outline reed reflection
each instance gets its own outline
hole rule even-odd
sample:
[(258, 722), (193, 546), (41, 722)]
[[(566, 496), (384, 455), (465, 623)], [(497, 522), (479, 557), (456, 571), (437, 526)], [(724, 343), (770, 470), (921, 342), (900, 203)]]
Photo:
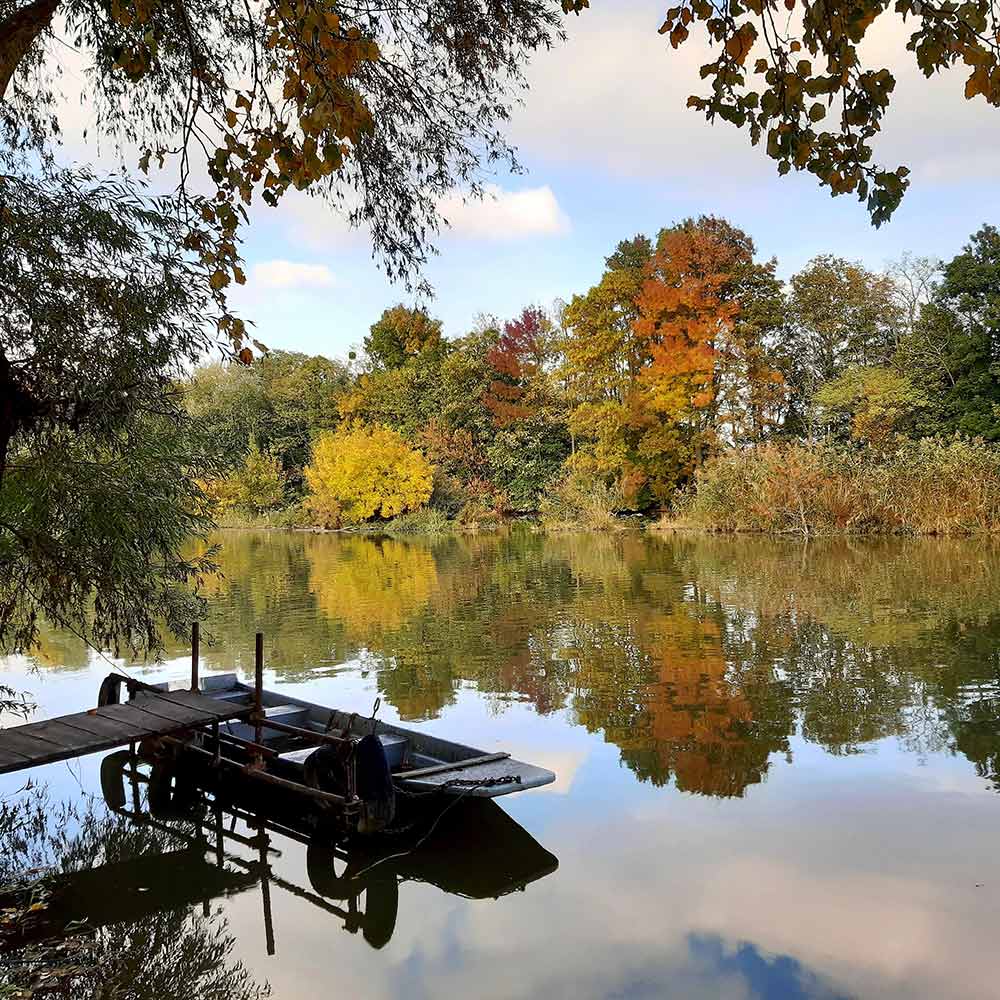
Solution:
[[(373, 675), (381, 696), (406, 720), (434, 720), (464, 686), (473, 686), (496, 712), (515, 702), (530, 704), (540, 715), (561, 712), (620, 748), (622, 760), (640, 779), (706, 795), (736, 797), (765, 778), (774, 755), (787, 755), (796, 736), (835, 755), (850, 755), (888, 737), (917, 754), (947, 750), (965, 754), (985, 779), (997, 783), (1000, 734), (997, 724), (1000, 683), (1000, 548), (995, 543), (927, 540), (781, 542), (770, 539), (648, 535), (545, 535), (524, 529), (491, 535), (405, 540), (352, 536), (230, 532), (221, 537), (223, 578), (213, 583), (207, 661), (222, 669), (245, 668), (251, 633), (263, 629), (280, 680), (306, 681), (324, 669), (358, 669)], [(43, 664), (76, 660), (59, 635), (52, 634)]]

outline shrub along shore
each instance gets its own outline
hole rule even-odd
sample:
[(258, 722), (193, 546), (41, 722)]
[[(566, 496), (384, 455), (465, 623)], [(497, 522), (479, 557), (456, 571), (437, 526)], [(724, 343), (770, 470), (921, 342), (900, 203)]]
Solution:
[(985, 225), (949, 263), (906, 257), (880, 273), (832, 255), (819, 255), (786, 282), (777, 277), (777, 262), (758, 260), (752, 238), (726, 220), (707, 216), (623, 241), (611, 252), (598, 285), (547, 310), (531, 305), (509, 322), (486, 316), (462, 336), (448, 338), (426, 308), (398, 305), (386, 310), (347, 362), (276, 351), (245, 365), (206, 365), (182, 385), (196, 453), (205, 457), (200, 487), (218, 523), (293, 528), (339, 528), (409, 534), (486, 529), (522, 517), (551, 530), (573, 528), (614, 530), (638, 516), (670, 527), (801, 534), (860, 533), (964, 534), (997, 530), (1000, 433), (1000, 232)]
[[(569, 482), (543, 504), (542, 511), (518, 518), (548, 531), (573, 530), (613, 531), (643, 525), (660, 531), (689, 530), (710, 532), (821, 535), (971, 535), (1000, 532), (1000, 448), (981, 441), (926, 439), (918, 441), (900, 440), (891, 451), (840, 448), (830, 442), (815, 444), (769, 444), (753, 450), (729, 450), (712, 457), (696, 474), (693, 489), (676, 499), (673, 509), (656, 519), (623, 517), (618, 494), (593, 482)], [(346, 530), (397, 535), (432, 536), (451, 532), (499, 528), (514, 518), (494, 517), (479, 523), (453, 519), (431, 506), (387, 520), (334, 529), (309, 522), (309, 511), (302, 507), (273, 516), (238, 518), (224, 523), (226, 527), (295, 528), (302, 530)]]

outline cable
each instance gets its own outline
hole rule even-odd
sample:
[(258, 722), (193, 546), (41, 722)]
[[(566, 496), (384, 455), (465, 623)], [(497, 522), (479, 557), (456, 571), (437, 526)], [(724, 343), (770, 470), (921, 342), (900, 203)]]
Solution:
[(359, 878), (384, 862), (408, 856), (418, 850), (432, 835), (447, 812), (460, 802), (469, 793), (482, 786), (481, 782), (467, 788), (450, 802), (435, 819), (431, 826), (421, 838), (409, 849), (389, 855), (377, 860), (352, 876), (353, 880)]

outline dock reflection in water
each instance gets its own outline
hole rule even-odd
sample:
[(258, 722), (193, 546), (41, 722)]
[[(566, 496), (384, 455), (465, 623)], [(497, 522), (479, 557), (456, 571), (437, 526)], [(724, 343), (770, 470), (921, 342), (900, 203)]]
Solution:
[[(996, 539), (789, 540), (639, 535), (555, 535), (515, 531), (426, 541), (232, 531), (221, 538), (224, 576), (212, 584), (205, 670), (253, 676), (253, 631), (267, 635), (268, 687), (296, 697), (364, 712), (380, 696), (384, 720), (481, 747), (509, 748), (559, 773), (559, 783), (513, 798), (493, 818), (509, 825), (505, 811), (559, 856), (559, 872), (530, 883), (554, 859), (528, 839), (541, 864), (520, 866), (521, 852), (472, 822), (468, 850), (443, 826), (420, 850), (373, 868), (352, 849), (329, 858), (273, 828), (265, 880), (256, 844), (226, 843), (224, 865), (216, 865), (212, 792), (192, 814), (181, 801), (153, 802), (156, 822), (201, 839), (199, 848), (112, 813), (105, 834), (77, 823), (67, 835), (97, 847), (73, 847), (72, 870), (147, 855), (153, 860), (134, 880), (133, 907), (175, 906), (103, 929), (97, 936), (102, 963), (121, 953), (113, 975), (140, 1000), (243, 1000), (234, 965), (283, 1000), (312, 1000), (342, 993), (369, 1000), (650, 998), (788, 1000), (995, 1000), (1000, 810), (1000, 545)], [(37, 695), (44, 716), (88, 706), (108, 664), (52, 630), (35, 662), (9, 657), (2, 680)], [(98, 785), (95, 759), (52, 766), (37, 777), (78, 807)], [(184, 684), (190, 651), (178, 642), (164, 664), (132, 666), (141, 679)], [(104, 880), (77, 912), (125, 910), (124, 888)], [(267, 958), (262, 902), (267, 887), (277, 958)], [(253, 842), (256, 815), (223, 826)], [(388, 894), (356, 883), (392, 871)], [(466, 900), (523, 887), (527, 890), (494, 902)], [(11, 775), (0, 796), (12, 802), (21, 779)], [(13, 869), (0, 844), (0, 871)], [(227, 966), (225, 983), (208, 970)], [(134, 810), (126, 780), (124, 809)], [(139, 812), (149, 812), (143, 783)]]
[[(395, 931), (401, 887), (416, 882), (431, 884), (446, 893), (470, 899), (499, 899), (555, 872), (559, 861), (491, 800), (453, 800), (413, 812), (403, 832), (337, 843), (328, 832), (322, 811), (304, 811), (301, 800), (255, 789), (252, 796), (241, 796), (239, 788), (218, 786), (210, 770), (148, 765), (122, 751), (108, 755), (101, 764), (101, 782), (106, 804), (119, 816), (163, 834), (161, 851), (73, 873), (58, 885), (50, 917), (57, 925), (83, 920), (93, 927), (135, 921), (154, 913), (202, 904), (206, 917), (212, 900), (258, 889), (268, 954), (275, 954), (279, 929), (273, 925), (271, 891), (284, 892), (305, 900), (377, 949), (387, 944)], [(305, 846), (304, 864), (296, 875), (278, 874), (271, 865), (293, 845)]]

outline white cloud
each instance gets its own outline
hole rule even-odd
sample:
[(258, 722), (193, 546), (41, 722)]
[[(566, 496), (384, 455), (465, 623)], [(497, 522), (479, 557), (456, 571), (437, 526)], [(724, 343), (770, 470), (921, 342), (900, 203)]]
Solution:
[(331, 286), (335, 283), (334, 275), (325, 264), (313, 264), (277, 259), (254, 263), (252, 274), (254, 283), (260, 287), (269, 289), (322, 288)]
[[(761, 147), (751, 148), (746, 134), (723, 122), (709, 125), (702, 114), (685, 108), (688, 95), (708, 93), (708, 84), (699, 78), (699, 67), (714, 57), (700, 26), (676, 52), (657, 31), (665, 8), (658, 0), (636, 0), (596, 6), (568, 22), (569, 41), (535, 57), (528, 70), (530, 89), (512, 122), (512, 135), (527, 162), (539, 160), (605, 172), (628, 178), (661, 179), (676, 188), (713, 189), (722, 181), (735, 190), (750, 188), (775, 176), (775, 167)], [(897, 82), (882, 134), (874, 141), (876, 161), (892, 166), (907, 162), (918, 181), (948, 183), (993, 177), (1000, 152), (999, 114), (980, 99), (968, 102), (962, 97), (967, 66), (925, 80), (906, 44), (912, 28), (891, 11), (878, 19), (862, 46), (862, 61), (873, 68), (888, 67)]]
[(474, 239), (497, 241), (511, 241), (533, 236), (557, 236), (569, 232), (570, 223), (549, 185), (508, 192), (496, 185), (487, 185), (484, 199), (467, 198), (456, 192), (441, 199), (438, 204), (439, 211), (448, 224), (453, 235)]

